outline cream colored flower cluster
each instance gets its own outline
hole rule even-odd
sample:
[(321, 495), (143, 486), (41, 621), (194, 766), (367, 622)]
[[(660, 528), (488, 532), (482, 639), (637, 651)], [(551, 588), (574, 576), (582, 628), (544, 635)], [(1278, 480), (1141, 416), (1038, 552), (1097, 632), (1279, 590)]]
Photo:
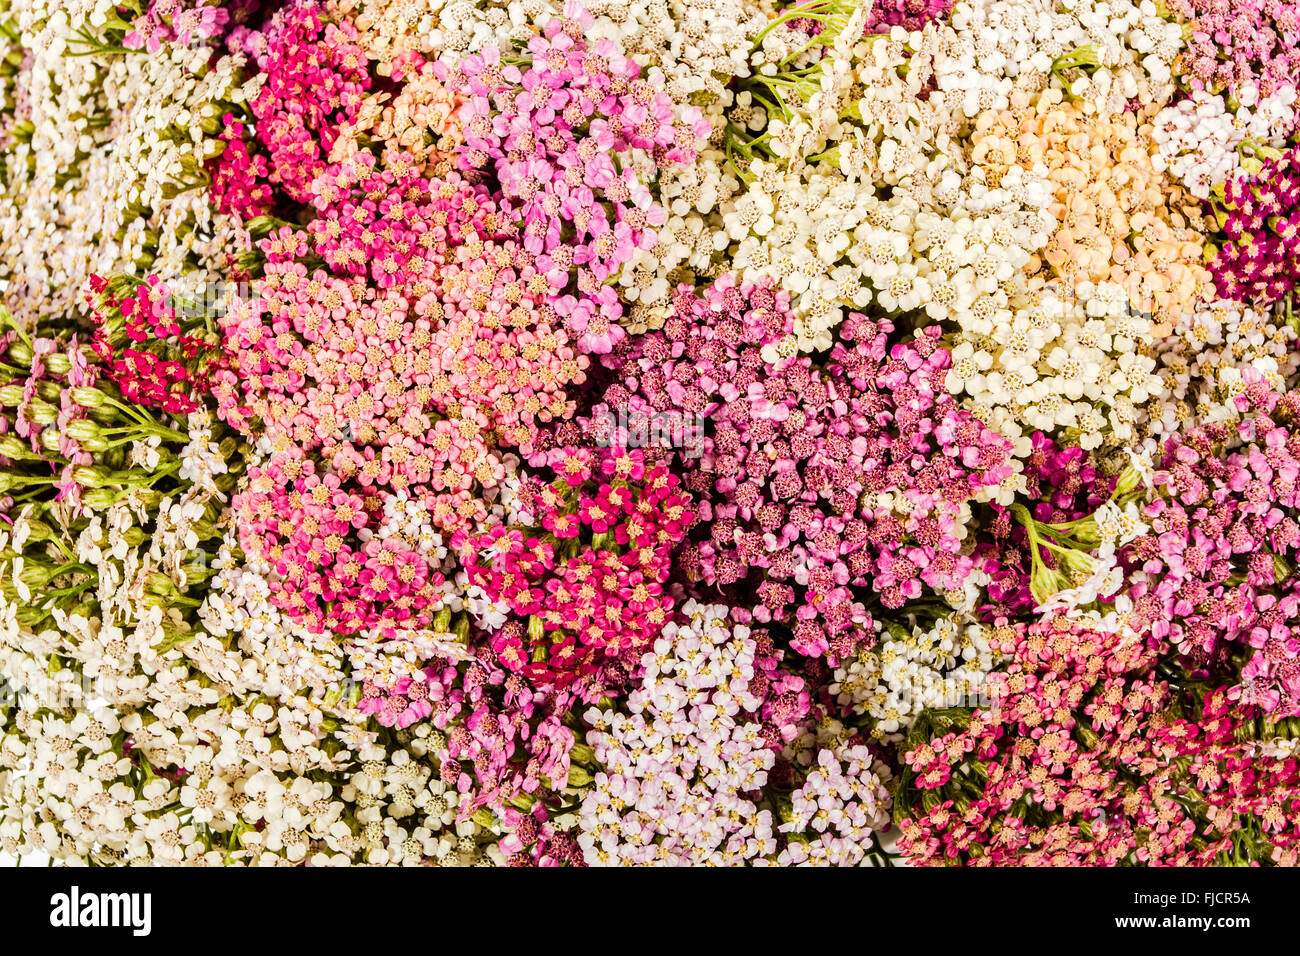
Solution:
[(525, 0), (509, 4), (463, 0), (329, 0), (328, 9), (338, 17), (351, 19), (359, 30), (359, 40), (369, 57), (376, 61), (376, 71), (381, 75), (391, 75), (394, 66), (410, 60), (412, 53), (434, 58), (443, 53), (454, 55), (475, 52), (494, 42), (528, 38), (534, 31), (533, 24), (550, 15), (553, 9), (547, 0)]
[(0, 34), (0, 55), (25, 57), (25, 67), (15, 80), (19, 108), (12, 147), (5, 151), (0, 191), (0, 276), (7, 306), (22, 323), (76, 314), (87, 277), (121, 272), (165, 274), (176, 294), (196, 296), (205, 285), (221, 280), (226, 255), (238, 253), (249, 242), (236, 221), (215, 212), (208, 196), (203, 166), (215, 141), (225, 104), (239, 103), (252, 95), (257, 82), (241, 84), (239, 59), (227, 56), (213, 60), (210, 47), (166, 44), (154, 55), (81, 56), (79, 30), (102, 23), (115, 8), (111, 0), (87, 0), (58, 6), (38, 0), (13, 0), (8, 15), (20, 28), (17, 44)]
[(862, 652), (836, 669), (830, 689), (844, 709), (870, 718), (873, 738), (885, 741), (898, 739), (924, 710), (981, 706), (980, 692), (986, 676), (1002, 659), (990, 646), (991, 629), (968, 614), (958, 613), (936, 619), (930, 626), (892, 627), (882, 632), (879, 646)]
[(988, 317), (964, 325), (952, 350), (953, 366), (946, 381), (951, 392), (967, 396), (974, 412), (1016, 441), (1020, 454), (1028, 454), (1027, 439), (1034, 430), (1061, 434), (1084, 449), (1098, 449), (1108, 437), (1119, 444), (1131, 440), (1138, 413), (1135, 407), (1164, 392), (1150, 353), (1155, 339), (1150, 318), (1132, 310), (1121, 287), (1108, 283), (1082, 283), (1076, 287), (1060, 284), (1037, 288), (1021, 300), (1009, 300)]
[(1282, 390), (1300, 368), (1296, 329), (1282, 317), (1260, 312), (1225, 299), (1204, 304), (1171, 336), (1163, 340), (1156, 349), (1157, 369), (1164, 385), (1163, 397), (1146, 405), (1142, 430), (1151, 445), (1192, 424), (1238, 419), (1241, 414), (1234, 401), (1252, 380), (1263, 381), (1276, 390)]
[(940, 88), (961, 94), (966, 115), (973, 117), (980, 110), (997, 109), (1014, 86), (1036, 92), (1051, 85), (1071, 95), (1086, 112), (1103, 116), (1121, 114), (1132, 100), (1156, 110), (1175, 92), (1170, 69), (1182, 49), (1182, 26), (1163, 15), (1162, 6), (1153, 0), (958, 0), (949, 21), (959, 40), (955, 51), (937, 64)]
[(714, 240), (717, 248), (731, 250), (733, 266), (748, 279), (772, 278), (791, 292), (797, 317), (795, 346), (802, 351), (828, 349), (846, 309), (862, 309), (874, 300), (890, 313), (925, 309), (931, 320), (951, 319), (966, 311), (979, 291), (987, 292), (1033, 268), (1033, 252), (1044, 244), (1052, 224), (1045, 211), (1049, 196), (1044, 178), (1035, 171), (1020, 170), (991, 182), (954, 137), (962, 120), (941, 92), (919, 98), (929, 78), (925, 51), (935, 42), (931, 29), (910, 35), (896, 27), (891, 35), (853, 41), (851, 24), (822, 59), (819, 78), (786, 94), (788, 98), (807, 96), (803, 106), (768, 122), (771, 156), (756, 158), (745, 171), (748, 187), (724, 208), (725, 233)]
[[(447, 741), (428, 724), (403, 732), (374, 729), (357, 709), (359, 689), (335, 638), (294, 628), (271, 606), (264, 574), (239, 562), (231, 528), (221, 537), (224, 506), (236, 476), (226, 473), (231, 447), (216, 441), (206, 411), (189, 416), (189, 444), (173, 452), (153, 439), (134, 441), (128, 453), (134, 473), (164, 482), (173, 473), (181, 479), (172, 491), (105, 491), (84, 510), (59, 502), (37, 517), (28, 505), (0, 535), (0, 608), (0, 852), (106, 864), (280, 865), (417, 864), (471, 865), (499, 860), (495, 834), (458, 812), (460, 796), (438, 776), (435, 755)], [(80, 589), (91, 598), (68, 610), (53, 601), (68, 589)]]

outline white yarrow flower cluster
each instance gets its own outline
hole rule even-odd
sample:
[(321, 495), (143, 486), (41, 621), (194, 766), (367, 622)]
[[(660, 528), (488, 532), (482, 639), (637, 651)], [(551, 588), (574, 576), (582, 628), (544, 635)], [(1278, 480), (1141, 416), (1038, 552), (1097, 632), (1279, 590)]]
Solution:
[(1143, 414), (1144, 447), (1151, 448), (1178, 430), (1216, 421), (1235, 421), (1241, 416), (1234, 399), (1243, 392), (1251, 380), (1266, 382), (1273, 390), (1282, 390), (1300, 368), (1300, 354), (1296, 350), (1297, 330), (1282, 317), (1261, 313), (1226, 299), (1199, 306), (1194, 315), (1156, 348), (1157, 370), (1165, 386), (1161, 400), (1149, 404)]
[(1195, 90), (1190, 97), (1160, 111), (1152, 121), (1151, 138), (1158, 148), (1151, 158), (1154, 167), (1171, 175), (1183, 183), (1193, 195), (1208, 200), (1214, 187), (1233, 177), (1241, 167), (1242, 155), (1260, 147), (1281, 148), (1298, 123), (1294, 105), (1298, 94), (1294, 86), (1283, 86), (1261, 101), (1253, 84), (1245, 84), (1238, 90), (1239, 104), (1234, 112), (1229, 110), (1223, 96)]
[(875, 833), (889, 826), (889, 795), (878, 772), (885, 770), (865, 745), (843, 743), (832, 727), (832, 739), (822, 741), (801, 785), (791, 795), (790, 819), (780, 826), (780, 831), (794, 836), (774, 861), (780, 866), (861, 866), (875, 845)]
[(0, 53), (31, 58), (20, 78), (26, 138), (5, 150), (5, 175), (0, 178), (0, 278), (5, 283), (6, 304), (21, 323), (75, 315), (81, 307), (80, 296), (89, 276), (146, 270), (166, 276), (174, 293), (193, 298), (222, 277), (227, 254), (247, 248), (248, 238), (235, 219), (215, 212), (205, 188), (177, 191), (179, 183), (200, 179), (225, 103), (238, 103), (253, 95), (258, 81), (242, 86), (238, 80), (242, 59), (228, 56), (213, 60), (210, 47), (166, 44), (154, 55), (105, 58), (77, 55), (77, 33), (85, 24), (101, 24), (116, 7), (108, 0), (88, 0), (56, 7), (37, 0), (14, 0), (6, 15), (20, 26), (17, 44), (0, 37)]
[[(967, 102), (987, 91), (997, 96), (1002, 84), (1028, 72), (1044, 83), (1056, 70), (1056, 82), (1085, 103), (1084, 111), (1113, 114), (1123, 110), (1128, 100), (1140, 99), (1143, 104), (1163, 103), (1173, 94), (1171, 67), (1183, 46), (1181, 26), (1161, 15), (1161, 8), (1152, 0), (962, 0), (954, 6), (950, 19), (951, 28), (965, 44), (955, 62), (940, 65), (941, 87), (966, 91)], [(997, 108), (979, 103), (975, 108)]]
[(1108, 438), (1117, 443), (1134, 438), (1139, 406), (1166, 392), (1150, 353), (1155, 342), (1152, 318), (1129, 307), (1124, 289), (1112, 283), (1083, 282), (1072, 289), (1063, 285), (1042, 286), (1023, 295), (1008, 295), (1000, 290), (975, 302), (956, 335), (947, 385), (952, 393), (967, 396), (973, 412), (1017, 442), (1018, 454), (1028, 453), (1024, 445), (1033, 430), (1071, 435), (1083, 449), (1096, 449)]
[(754, 674), (755, 643), (747, 626), (730, 624), (727, 607), (690, 602), (683, 609), (691, 621), (686, 625), (669, 624), (643, 661), (646, 671), (642, 685), (628, 697), (630, 715), (594, 709), (585, 716), (593, 728), (586, 737), (604, 771), (598, 772), (580, 811), (578, 840), (589, 865), (688, 865), (699, 864), (738, 865), (776, 851), (773, 814), (745, 796), (763, 787), (776, 756), (762, 738), (760, 725), (745, 716), (760, 704), (747, 691)]
[(836, 670), (830, 689), (848, 713), (865, 715), (871, 719), (871, 735), (880, 740), (898, 739), (924, 710), (975, 706), (987, 675), (1002, 659), (990, 646), (991, 630), (964, 612), (940, 618), (927, 628), (915, 625), (909, 630), (900, 626), (882, 630), (879, 645), (863, 650)]

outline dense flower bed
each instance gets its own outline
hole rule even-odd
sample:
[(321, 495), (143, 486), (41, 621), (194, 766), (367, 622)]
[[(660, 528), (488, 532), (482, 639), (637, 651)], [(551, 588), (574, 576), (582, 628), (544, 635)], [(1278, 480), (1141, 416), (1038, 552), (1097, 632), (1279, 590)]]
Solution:
[(586, 0), (0, 0), (0, 854), (96, 864), (321, 865), (1294, 865), (1300, 857), (1300, 321), (1300, 21), (1286, 0)]

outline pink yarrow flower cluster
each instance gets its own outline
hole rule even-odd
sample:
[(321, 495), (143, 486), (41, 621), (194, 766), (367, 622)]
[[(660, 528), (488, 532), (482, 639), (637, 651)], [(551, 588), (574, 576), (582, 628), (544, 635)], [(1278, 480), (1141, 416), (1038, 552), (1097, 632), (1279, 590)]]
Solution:
[(528, 816), (538, 824), (546, 821), (546, 804), (556, 799), (555, 791), (567, 785), (575, 734), (561, 720), (575, 701), (567, 692), (551, 693), (532, 689), (525, 680), (502, 669), (476, 660), (458, 664), (436, 659), (426, 667), (423, 674), (433, 724), (445, 733), (447, 743), (436, 752), (443, 782), (470, 797), (460, 805), (461, 817), (467, 817), (481, 807), (490, 807), (504, 814), (511, 800), (534, 803), (537, 812), (514, 817), (515, 839), (502, 847), (508, 854), (521, 853), (547, 834), (519, 829)]
[(1210, 423), (1170, 439), (1154, 482), (1161, 496), (1145, 509), (1151, 530), (1131, 543), (1124, 556), (1139, 571), (1130, 590), (1132, 604), (1131, 625), (1174, 643), (1193, 672), (1212, 670), (1243, 644), (1255, 649), (1231, 695), (1278, 718), (1300, 715), (1300, 585), (1293, 571), (1300, 558), (1300, 430), (1300, 393), (1275, 394), (1258, 381), (1236, 400), (1245, 414), (1239, 423)]
[(531, 527), (496, 526), (481, 534), (459, 536), (454, 540), (469, 587), (465, 601), (484, 627), (492, 631), (491, 646), (500, 665), (540, 686), (567, 687), (580, 678), (598, 679), (600, 687), (620, 684), (643, 650), (670, 618), (674, 602), (666, 589), (672, 566), (671, 555), (696, 517), (691, 500), (679, 487), (679, 479), (660, 465), (648, 467), (640, 450), (565, 447), (535, 456), (535, 468), (543, 464), (559, 476), (551, 484), (524, 490), (525, 506), (536, 523)]
[[(248, 487), (236, 500), (243, 549), (274, 567), (277, 605), (314, 626), (347, 633), (394, 623), (419, 630), (430, 622), (446, 584), (441, 570), (401, 538), (376, 539), (379, 513), (395, 493), (417, 500), (439, 535), (467, 531), (484, 522), (505, 469), (496, 445), (531, 451), (540, 425), (574, 413), (566, 388), (584, 382), (588, 352), (611, 345), (618, 298), (603, 283), (622, 260), (617, 250), (555, 264), (570, 247), (577, 200), (588, 204), (581, 221), (594, 243), (603, 234), (595, 219), (606, 215), (609, 228), (649, 243), (649, 195), (630, 168), (610, 181), (603, 172), (611, 148), (651, 156), (651, 168), (690, 157), (663, 92), (636, 79), (636, 67), (605, 46), (591, 49), (557, 26), (531, 47), (534, 66), (523, 73), (499, 69), (499, 53), (464, 59), (457, 71), (437, 70), (451, 97), (464, 97), (463, 118), (479, 117), (455, 153), (461, 170), (433, 176), (424, 160), (403, 149), (358, 149), (332, 163), (323, 158), (335, 134), (323, 137), (319, 156), (295, 150), (312, 129), (348, 123), (367, 84), (347, 25), (325, 24), (312, 4), (298, 4), (276, 15), (263, 33), (240, 35), (269, 77), (254, 110), (273, 181), (315, 212), (305, 228), (283, 226), (258, 243), (265, 265), (253, 297), (237, 302), (222, 322), (231, 367), (214, 386), (223, 418), (266, 444), (268, 458), (250, 469)], [(521, 195), (516, 171), (520, 157), (535, 154), (535, 164), (553, 164), (543, 192), (565, 197), (562, 210)], [(567, 224), (563, 242), (537, 226), (543, 213)], [(243, 199), (261, 201), (249, 179), (231, 168)], [(578, 182), (560, 186), (560, 169), (578, 170)], [(513, 121), (532, 130), (527, 136), (505, 133)], [(573, 289), (569, 266), (581, 273)]]
[(639, 337), (617, 358), (624, 361), (620, 381), (607, 390), (598, 412), (621, 408), (640, 414), (703, 415), (715, 424), (703, 455), (680, 460), (687, 488), (701, 496), (701, 522), (682, 560), (687, 572), (713, 587), (738, 589), (757, 598), (756, 619), (779, 622), (793, 630), (792, 647), (804, 654), (842, 660), (875, 632), (864, 598), (874, 592), (885, 608), (898, 608), (928, 587), (938, 592), (961, 587), (974, 562), (963, 552), (961, 519), (971, 498), (1012, 476), (1009, 442), (956, 405), (943, 384), (950, 358), (938, 344), (938, 328), (922, 331), (911, 344), (886, 345), (894, 326), (853, 314), (840, 329), (840, 340), (821, 366), (806, 357), (784, 359), (776, 348), (792, 327), (786, 296), (763, 286), (737, 286), (725, 275), (701, 294), (683, 286), (663, 330)]
[(144, 12), (132, 19), (121, 43), (127, 50), (144, 50), (151, 54), (158, 52), (164, 45), (175, 44), (184, 47), (196, 40), (203, 40), (219, 35), (230, 21), (230, 10), (209, 0), (149, 0)]
[[(423, 180), (399, 154), (379, 169), (372, 155), (362, 153), (324, 175), (337, 195), (305, 232), (284, 227), (260, 243), (267, 262), (255, 298), (237, 301), (222, 321), (231, 368), (215, 378), (214, 391), (224, 420), (268, 441), (271, 457), (250, 471), (249, 487), (235, 499), (244, 551), (270, 560), (283, 578), (276, 600), (288, 611), (320, 627), (348, 631), (399, 620), (423, 627), (436, 602), (439, 575), (410, 540), (372, 538), (386, 501), (398, 493), (416, 500), (432, 528), (448, 534), (487, 517), (485, 493), (505, 475), (502, 459), (486, 445), (490, 422), (476, 407), (449, 398), (438, 367), (438, 276), (459, 256), (492, 255), (491, 203), (454, 172), (447, 181)], [(329, 268), (309, 270), (301, 261), (315, 253)], [(390, 196), (377, 203), (364, 195)]]
[(1002, 647), (1014, 657), (1007, 669), (988, 678), (993, 706), (973, 712), (936, 712), (914, 731), (923, 740), (905, 754), (899, 848), (915, 863), (935, 865), (1205, 865), (1239, 859), (1248, 844), (1253, 857), (1295, 863), (1300, 835), (1291, 821), (1300, 802), (1300, 763), (1286, 751), (1267, 753), (1243, 734), (1259, 713), (1253, 708), (1232, 707), (1222, 686), (1204, 694), (1174, 687), (1155, 670), (1169, 646), (1163, 642), (1101, 633), (1056, 616), (1029, 625), (1003, 628)]
[(1300, 12), (1291, 0), (1169, 0), (1168, 9), (1191, 26), (1182, 62), (1188, 74), (1191, 87), (1196, 90), (1226, 91), (1233, 95), (1245, 83), (1256, 84), (1262, 96), (1268, 96), (1280, 85), (1294, 85), (1300, 68)]
[(491, 171), (502, 210), (520, 224), (523, 246), (537, 257), (537, 268), (557, 287), (573, 290), (554, 304), (578, 346), (584, 352), (607, 353), (625, 333), (617, 323), (623, 308), (608, 282), (637, 250), (651, 247), (668, 216), (653, 200), (641, 176), (692, 160), (711, 127), (696, 108), (675, 109), (659, 75), (643, 78), (640, 67), (607, 39), (590, 43), (584, 38), (593, 21), (587, 10), (570, 2), (564, 16), (550, 20), (521, 53), (526, 64), (517, 67), (495, 46), (458, 60), (453, 70), (440, 63), (440, 78), (451, 91), (466, 97), (459, 113), (466, 145), (460, 155), (461, 169)]

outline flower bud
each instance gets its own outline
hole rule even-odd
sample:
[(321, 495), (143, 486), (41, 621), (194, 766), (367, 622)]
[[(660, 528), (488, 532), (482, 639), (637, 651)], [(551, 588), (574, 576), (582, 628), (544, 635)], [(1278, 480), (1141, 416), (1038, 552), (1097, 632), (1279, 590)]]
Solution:
[(67, 354), (63, 352), (55, 352), (46, 356), (44, 360), (47, 369), (53, 374), (62, 376), (68, 373), (71, 368), (71, 362)]
[(101, 390), (92, 386), (80, 386), (72, 389), (71, 398), (78, 405), (88, 408), (98, 408), (106, 403), (107, 395)]
[(1031, 591), (1035, 599), (1041, 604), (1060, 591), (1068, 587), (1068, 583), (1060, 573), (1043, 565), (1037, 565), (1031, 577)]
[(99, 426), (89, 419), (75, 419), (65, 427), (64, 431), (67, 436), (80, 443), (97, 440), (102, 436)]
[(161, 596), (169, 596), (177, 593), (175, 586), (171, 580), (167, 575), (155, 571), (149, 574), (148, 578), (147, 591), (153, 594)]
[(44, 587), (57, 572), (56, 568), (37, 562), (29, 560), (24, 563), (18, 576), (21, 581), (30, 587), (37, 588)]
[(110, 470), (102, 466), (77, 466), (73, 472), (73, 478), (76, 483), (87, 488), (103, 488), (111, 478)]
[(0, 438), (0, 455), (15, 460), (31, 459), (39, 457), (32, 453), (30, 446), (13, 434), (7, 434)]
[(49, 525), (39, 519), (29, 518), (26, 522), (28, 530), (28, 540), (33, 541), (39, 541), (51, 539), (53, 536), (53, 530)]
[(586, 769), (579, 766), (571, 766), (569, 770), (567, 782), (569, 787), (581, 787), (590, 785), (594, 779), (592, 775)]
[(892, 620), (885, 620), (884, 626), (892, 638), (897, 641), (911, 641), (912, 635), (908, 629), (900, 623)]
[(201, 584), (210, 578), (214, 573), (209, 567), (207, 561), (195, 561), (185, 566), (183, 570), (185, 575), (184, 584), (187, 589)]
[(1137, 488), (1142, 482), (1142, 476), (1132, 465), (1128, 465), (1121, 473), (1117, 480), (1116, 489), (1116, 493), (1119, 495), (1127, 494)]
[(18, 340), (10, 344), (9, 351), (9, 355), (16, 365), (30, 368), (33, 360), (33, 352), (31, 346), (22, 340)]
[(87, 601), (83, 601), (68, 610), (69, 617), (79, 617), (88, 620), (98, 613), (98, 604)]
[(45, 425), (54, 424), (58, 419), (59, 411), (57, 407), (39, 399), (34, 399), (29, 405), (25, 413), (28, 420), (36, 424)]
[(80, 497), (82, 505), (92, 511), (105, 511), (114, 503), (119, 493), (109, 488), (95, 488), (83, 492)]
[(1075, 550), (1068, 550), (1057, 555), (1064, 570), (1081, 572), (1086, 575), (1090, 575), (1097, 569), (1097, 561), (1089, 554)]

